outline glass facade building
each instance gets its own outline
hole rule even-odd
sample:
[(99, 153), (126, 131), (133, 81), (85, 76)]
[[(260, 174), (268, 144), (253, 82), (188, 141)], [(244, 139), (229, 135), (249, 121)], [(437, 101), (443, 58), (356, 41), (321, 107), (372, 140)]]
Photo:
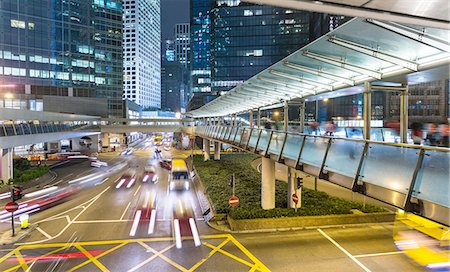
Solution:
[(103, 97), (108, 98), (108, 112), (110, 116), (122, 116), (123, 112), (123, 108), (122, 94), (123, 90), (122, 71), (123, 62), (122, 49), (122, 0), (94, 0), (93, 4), (94, 14), (94, 25), (95, 31), (94, 35), (95, 71), (96, 97)]
[(190, 4), (191, 10), (191, 70), (191, 90), (193, 93), (200, 92), (211, 92), (211, 87), (210, 49), (211, 44), (210, 35), (210, 29), (211, 25), (210, 14), (215, 2), (214, 0), (191, 0)]
[(123, 28), (123, 83), (124, 87), (123, 92), (123, 98), (128, 99), (145, 108), (161, 108), (161, 51), (160, 0), (123, 0), (123, 7), (124, 11)]
[(95, 30), (91, 21), (93, 17), (92, 2), (81, 0), (72, 0), (68, 1), (56, 0), (2, 0), (0, 4), (0, 84), (2, 93), (38, 95), (89, 96), (95, 96), (95, 69), (94, 42), (92, 38)]

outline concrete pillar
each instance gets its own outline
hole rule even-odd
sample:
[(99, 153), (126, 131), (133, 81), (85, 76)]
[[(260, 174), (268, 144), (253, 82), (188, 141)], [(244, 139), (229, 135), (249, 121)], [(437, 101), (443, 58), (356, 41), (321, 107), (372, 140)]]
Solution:
[(204, 161), (206, 161), (210, 160), (210, 140), (203, 138), (203, 149), (204, 157)]
[(71, 97), (73, 96), (73, 87), (68, 87), (68, 96)]
[(400, 133), (401, 143), (407, 143), (408, 120), (408, 95), (409, 97), (408, 89), (408, 85), (405, 85), (405, 90), (401, 92), (400, 97)]
[(315, 121), (318, 122), (319, 122), (319, 102), (318, 98), (315, 102)]
[(286, 132), (288, 131), (289, 113), (288, 101), (284, 101), (283, 115), (284, 119), (283, 126), (283, 131)]
[(9, 148), (5, 149), (0, 149), (1, 153), (1, 158), (0, 179), (6, 182), (11, 178), (13, 178), (13, 150), (12, 148)]
[(257, 114), (257, 127), (260, 128), (261, 126), (261, 111), (262, 110), (258, 109)]
[(262, 169), (261, 174), (262, 172), (261, 197), (261, 205), (263, 209), (271, 209), (275, 208), (275, 162), (267, 158), (262, 157)]
[(300, 133), (304, 133), (305, 119), (305, 100), (302, 100), (299, 108), (299, 131)]
[(365, 82), (364, 85), (364, 91), (363, 96), (364, 94), (363, 109), (364, 128), (363, 133), (365, 141), (366, 140), (370, 140), (371, 126), (371, 83), (369, 82)]
[(249, 113), (249, 121), (250, 125), (249, 125), (251, 129), (253, 126), (253, 110), (250, 110)]
[(216, 141), (214, 143), (214, 160), (218, 161), (219, 159), (220, 161), (220, 157), (221, 143)]

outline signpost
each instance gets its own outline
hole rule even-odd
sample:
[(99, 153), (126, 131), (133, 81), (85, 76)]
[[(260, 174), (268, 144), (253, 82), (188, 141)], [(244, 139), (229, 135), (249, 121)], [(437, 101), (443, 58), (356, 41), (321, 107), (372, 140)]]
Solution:
[(12, 202), (8, 202), (5, 206), (5, 210), (12, 213), (11, 214), (12, 230), (12, 236), (15, 236), (14, 219), (14, 212), (18, 210), (19, 205), (15, 202), (14, 201)]

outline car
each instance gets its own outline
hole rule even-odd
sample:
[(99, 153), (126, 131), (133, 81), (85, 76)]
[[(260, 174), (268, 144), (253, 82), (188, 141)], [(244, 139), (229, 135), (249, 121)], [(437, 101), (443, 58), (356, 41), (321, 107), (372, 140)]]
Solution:
[(153, 183), (157, 183), (158, 181), (158, 176), (157, 176), (155, 167), (151, 165), (147, 165), (149, 166), (145, 166), (144, 170), (143, 179), (142, 177), (142, 182), (146, 182), (149, 180), (153, 182)]
[(124, 173), (118, 181), (117, 180), (116, 189), (118, 189), (122, 187), (122, 185), (123, 185), (128, 189), (132, 187), (136, 180), (135, 172), (129, 171), (125, 173)]
[(109, 165), (105, 162), (98, 160), (92, 160), (91, 163), (91, 167), (94, 167), (99, 168), (103, 166), (107, 166)]
[(162, 168), (169, 170), (171, 170), (172, 166), (172, 161), (169, 159), (163, 159), (165, 160), (161, 160), (159, 163)]

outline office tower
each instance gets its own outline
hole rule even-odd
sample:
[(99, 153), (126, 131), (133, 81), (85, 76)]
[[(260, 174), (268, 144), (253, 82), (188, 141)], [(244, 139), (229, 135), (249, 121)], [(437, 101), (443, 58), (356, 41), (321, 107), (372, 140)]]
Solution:
[(190, 62), (189, 55), (190, 57), (190, 26), (187, 22), (182, 24), (176, 24), (175, 27), (175, 35), (174, 44), (176, 57), (176, 61), (177, 61), (185, 67), (188, 67)]
[(123, 24), (123, 92), (123, 98), (132, 100), (139, 105), (145, 108), (161, 108), (161, 70), (160, 66), (161, 62), (160, 45), (161, 30), (160, 25), (160, 0), (123, 0), (124, 17)]
[(106, 97), (108, 100), (108, 115), (116, 117), (122, 117), (123, 113), (122, 105), (123, 79), (122, 30), (122, 7), (121, 0), (93, 0), (94, 24), (95, 32), (93, 37), (94, 41), (95, 65), (95, 73), (96, 97)]
[(191, 89), (192, 93), (201, 92), (211, 92), (211, 79), (210, 56), (210, 26), (211, 28), (210, 14), (215, 2), (214, 0), (191, 0), (191, 23), (191, 70), (190, 68), (191, 76)]

